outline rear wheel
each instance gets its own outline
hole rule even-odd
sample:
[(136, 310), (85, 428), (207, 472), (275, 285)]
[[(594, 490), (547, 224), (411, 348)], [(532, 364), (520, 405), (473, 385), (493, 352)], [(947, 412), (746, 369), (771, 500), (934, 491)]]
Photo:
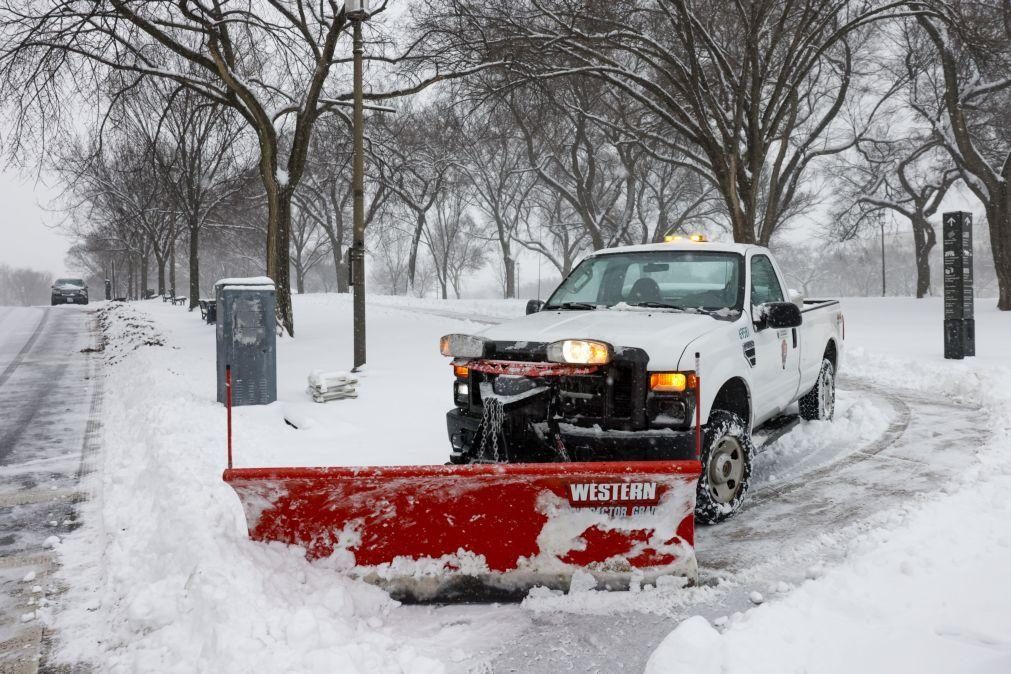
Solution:
[(736, 414), (722, 410), (714, 410), (710, 415), (709, 423), (705, 430), (701, 457), (702, 473), (698, 482), (695, 514), (698, 521), (705, 524), (713, 524), (727, 519), (741, 508), (750, 483), (752, 457), (754, 449), (746, 422)]
[(806, 420), (816, 420), (829, 421), (833, 419), (835, 402), (835, 384), (834, 367), (831, 361), (826, 358), (822, 363), (818, 378), (813, 388), (799, 400), (799, 409), (801, 417)]

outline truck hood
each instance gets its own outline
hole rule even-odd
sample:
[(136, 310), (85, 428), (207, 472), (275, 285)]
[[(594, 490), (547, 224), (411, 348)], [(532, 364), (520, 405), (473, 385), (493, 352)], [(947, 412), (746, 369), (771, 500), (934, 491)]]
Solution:
[(686, 346), (695, 339), (722, 326), (726, 327), (726, 322), (705, 314), (666, 311), (597, 309), (585, 310), (543, 311), (488, 328), (477, 334), (485, 338), (497, 341), (551, 342), (564, 339), (593, 339), (607, 342), (616, 347), (637, 347), (646, 351), (652, 361), (677, 362)]

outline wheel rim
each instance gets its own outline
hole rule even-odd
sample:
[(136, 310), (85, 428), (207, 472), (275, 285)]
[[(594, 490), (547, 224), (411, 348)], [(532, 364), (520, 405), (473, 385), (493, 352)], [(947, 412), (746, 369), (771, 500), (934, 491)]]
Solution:
[(732, 502), (739, 492), (744, 472), (744, 451), (737, 439), (731, 436), (725, 436), (718, 441), (711, 454), (707, 469), (710, 493), (716, 501), (726, 504)]
[(830, 369), (826, 368), (822, 373), (821, 379), (819, 383), (820, 388), (819, 395), (819, 400), (821, 408), (821, 418), (830, 420), (834, 412), (834, 376)]

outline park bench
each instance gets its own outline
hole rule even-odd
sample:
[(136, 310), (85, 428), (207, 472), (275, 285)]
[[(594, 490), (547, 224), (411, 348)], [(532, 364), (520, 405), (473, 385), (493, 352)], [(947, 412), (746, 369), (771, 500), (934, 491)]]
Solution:
[(213, 324), (216, 323), (216, 300), (202, 298), (198, 300), (202, 318), (209, 324)]

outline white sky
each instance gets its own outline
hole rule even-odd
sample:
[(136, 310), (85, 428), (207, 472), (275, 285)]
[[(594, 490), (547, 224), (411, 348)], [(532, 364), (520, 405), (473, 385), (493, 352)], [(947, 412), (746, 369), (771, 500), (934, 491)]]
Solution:
[(50, 272), (57, 276), (63, 275), (68, 271), (65, 266), (65, 257), (70, 244), (68, 240), (46, 225), (59, 222), (61, 214), (46, 212), (45, 207), (54, 195), (54, 191), (43, 184), (36, 183), (35, 176), (12, 167), (0, 172), (0, 263), (18, 267), (27, 267)]

